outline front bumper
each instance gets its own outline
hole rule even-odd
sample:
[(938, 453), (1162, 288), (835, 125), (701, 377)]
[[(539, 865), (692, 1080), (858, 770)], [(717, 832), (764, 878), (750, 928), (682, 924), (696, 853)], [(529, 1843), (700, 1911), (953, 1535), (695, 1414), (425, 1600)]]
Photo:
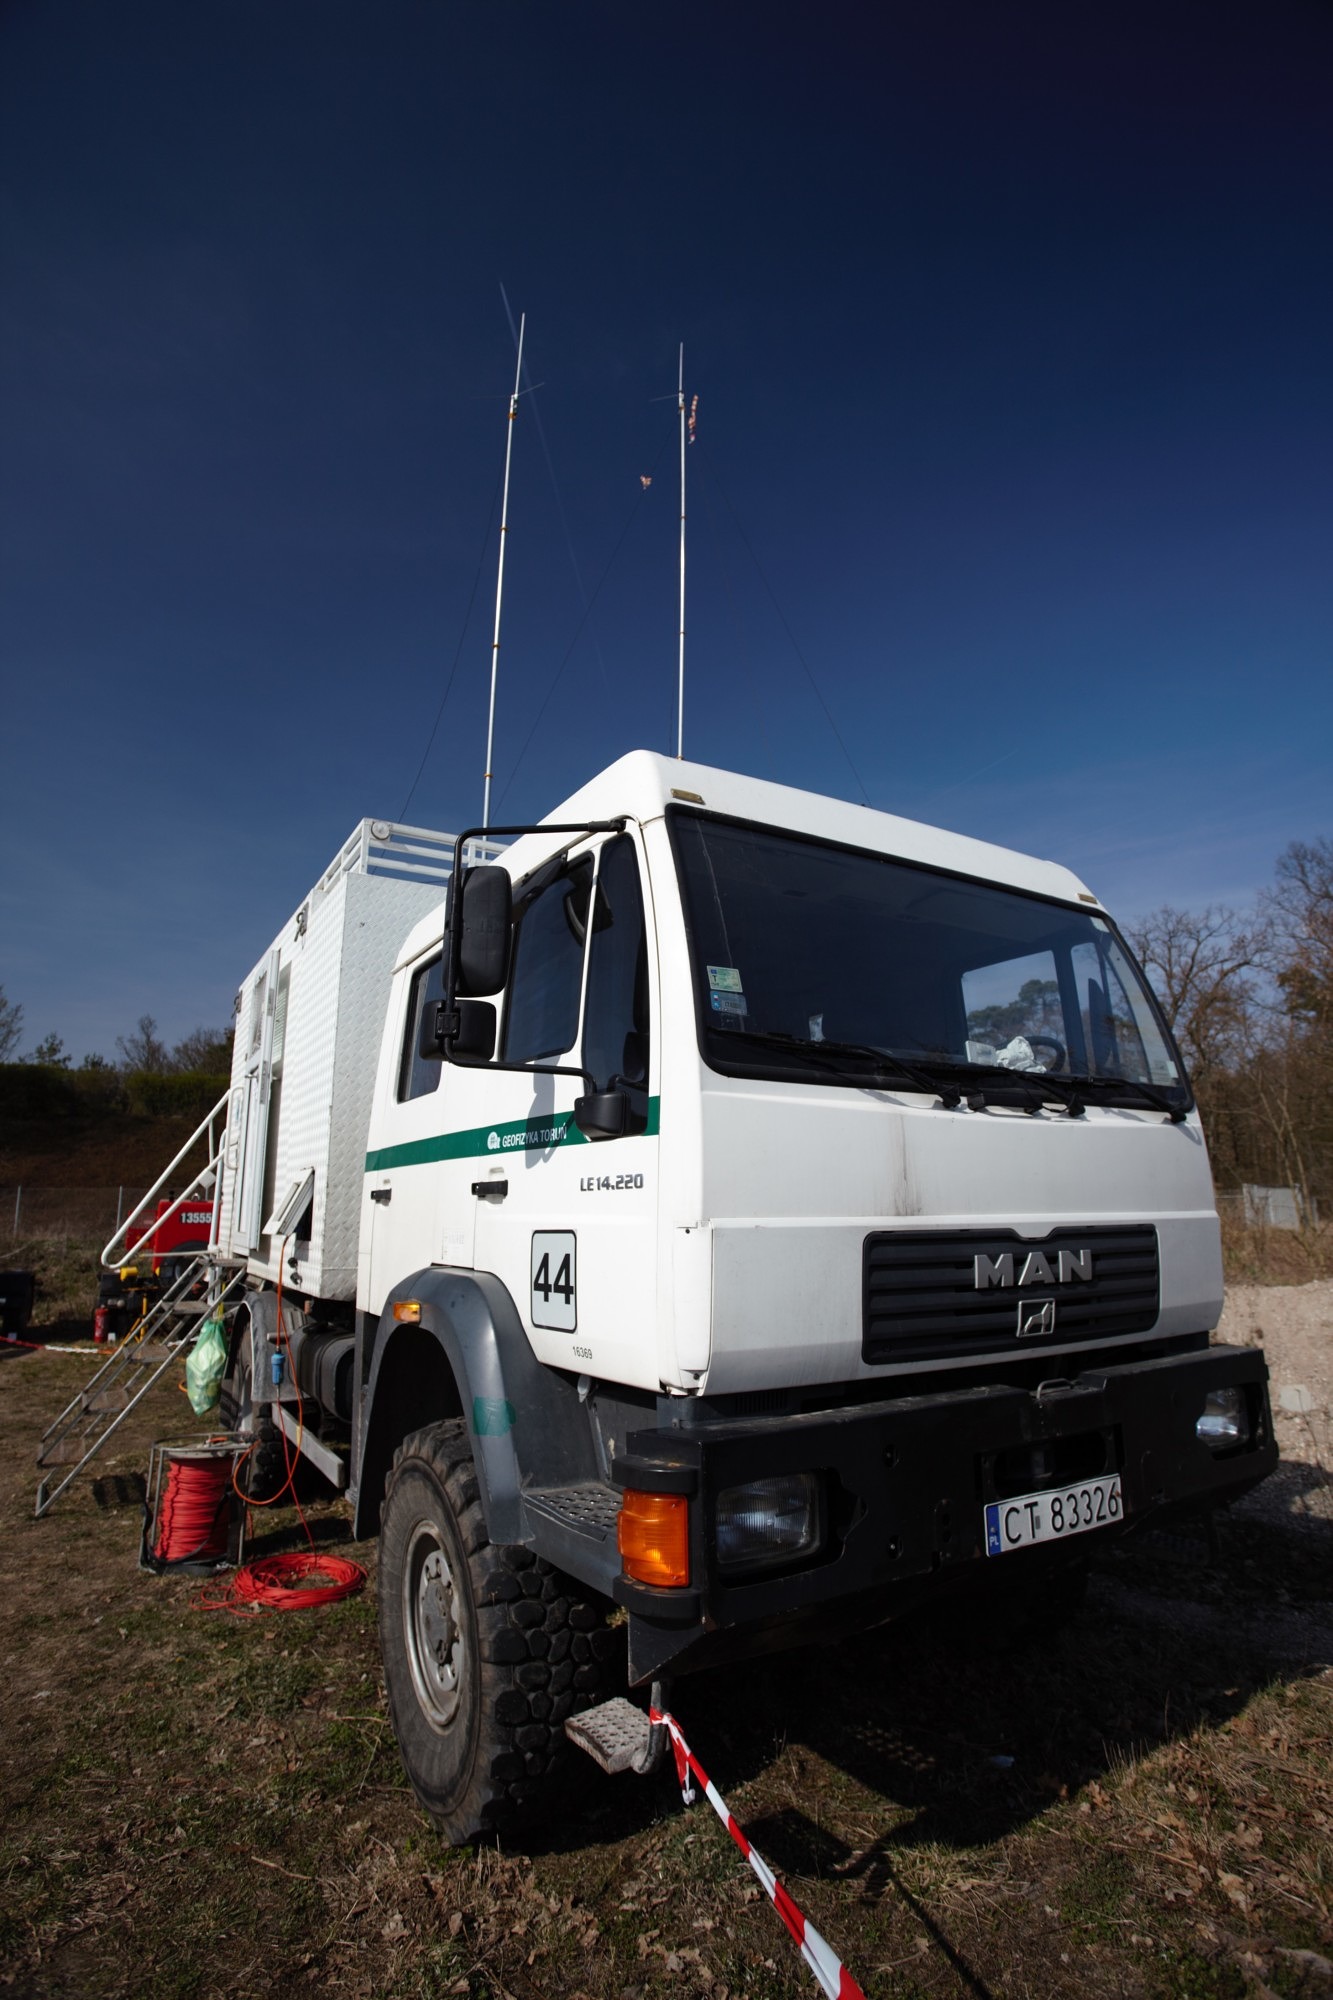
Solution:
[[(614, 1471), (621, 1488), (685, 1493), (690, 1497), (691, 1585), (682, 1589), (653, 1589), (618, 1576), (613, 1593), (630, 1614), (630, 1676), (634, 1683), (872, 1626), (940, 1592), (979, 1577), (985, 1565), (983, 1507), (1018, 1493), (1119, 1473), (1124, 1521), (1077, 1537), (1079, 1555), (1167, 1511), (1215, 1505), (1235, 1497), (1265, 1477), (1277, 1463), (1263, 1354), (1256, 1349), (1212, 1348), (1118, 1366), (1089, 1366), (1072, 1379), (1047, 1382), (1035, 1390), (1001, 1385), (916, 1396), (803, 1415), (709, 1423), (692, 1430), (632, 1433)], [(749, 1481), (812, 1470), (825, 1482), (828, 1529), (822, 1550), (796, 1568), (732, 1581), (720, 1570), (712, 1527), (719, 1492)], [(1253, 1430), (1248, 1444), (1216, 1456), (1194, 1431), (1208, 1391), (1227, 1386), (1244, 1390)], [(1069, 1542), (1009, 1556), (1015, 1564), (1069, 1561)]]

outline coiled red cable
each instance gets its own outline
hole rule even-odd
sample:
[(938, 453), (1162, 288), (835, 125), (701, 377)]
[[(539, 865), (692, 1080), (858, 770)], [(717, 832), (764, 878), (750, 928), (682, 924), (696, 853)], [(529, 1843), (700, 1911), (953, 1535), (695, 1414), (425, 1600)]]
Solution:
[(167, 1478), (158, 1516), (158, 1533), (153, 1553), (159, 1561), (171, 1563), (218, 1560), (227, 1554), (232, 1507), (230, 1458), (169, 1457)]
[(238, 1614), (261, 1610), (283, 1611), (319, 1607), (356, 1594), (367, 1582), (367, 1572), (359, 1565), (347, 1559), (311, 1550), (267, 1556), (241, 1567), (220, 1587), (199, 1591), (194, 1600), (194, 1609), (225, 1610)]

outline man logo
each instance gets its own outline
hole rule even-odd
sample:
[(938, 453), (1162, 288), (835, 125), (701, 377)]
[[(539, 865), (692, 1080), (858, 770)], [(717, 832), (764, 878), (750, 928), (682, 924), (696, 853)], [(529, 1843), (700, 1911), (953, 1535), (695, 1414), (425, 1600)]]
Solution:
[(501, 1144), (499, 1134), (495, 1131), (491, 1131), (488, 1136), (487, 1141), (487, 1147), (488, 1151), (492, 1152), (500, 1150)]
[(1052, 1300), (1019, 1305), (1017, 1331), (1018, 1337), (1038, 1337), (1054, 1334), (1056, 1325), (1056, 1302)]
[(974, 1255), (974, 1288), (979, 1290), (1069, 1283), (1076, 1279), (1090, 1283), (1093, 1278), (1093, 1257), (1091, 1247), (1072, 1250), (1061, 1248), (1052, 1261), (1040, 1251), (1030, 1251), (1017, 1269), (1014, 1252), (1004, 1251), (994, 1258), (982, 1253)]

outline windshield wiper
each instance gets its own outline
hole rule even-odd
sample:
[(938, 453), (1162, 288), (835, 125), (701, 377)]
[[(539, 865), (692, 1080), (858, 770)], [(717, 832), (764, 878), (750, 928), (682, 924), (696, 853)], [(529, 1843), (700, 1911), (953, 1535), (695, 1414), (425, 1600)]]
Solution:
[(1077, 1085), (1080, 1089), (1105, 1093), (1128, 1092), (1137, 1097), (1139, 1101), (1167, 1113), (1172, 1123), (1184, 1122), (1187, 1110), (1163, 1088), (1121, 1075), (1104, 1074), (1077, 1078)]
[[(1003, 1094), (1015, 1093), (1034, 1114), (1045, 1101), (1053, 1100), (1064, 1107), (1069, 1117), (1081, 1117), (1085, 1109), (1080, 1080), (1056, 1077), (1045, 1071), (1011, 1069), (1006, 1066), (969, 1064), (965, 1068), (958, 1066), (963, 1077), (963, 1090), (973, 1108), (985, 1108), (988, 1091), (994, 1101), (1003, 1101)], [(1002, 1093), (996, 1093), (995, 1085), (1002, 1085)]]
[(984, 1076), (1008, 1086), (1017, 1086), (1021, 1094), (1031, 1095), (1035, 1091), (1064, 1103), (1071, 1117), (1083, 1115), (1086, 1098), (1093, 1093), (1129, 1092), (1141, 1102), (1166, 1113), (1173, 1124), (1183, 1122), (1187, 1113), (1164, 1089), (1130, 1078), (1112, 1075), (1092, 1076), (1055, 1076), (1043, 1071), (1011, 1070), (1002, 1065), (971, 1066), (967, 1070), (968, 1078)]
[(848, 1080), (867, 1081), (838, 1058), (863, 1058), (873, 1065), (874, 1073), (903, 1081), (926, 1094), (939, 1097), (945, 1108), (957, 1108), (963, 1092), (950, 1082), (942, 1083), (925, 1070), (895, 1055), (868, 1044), (830, 1040), (813, 1042), (783, 1031), (762, 1031), (745, 1029), (727, 1031), (727, 1040), (738, 1040), (791, 1053), (809, 1062), (812, 1066)]

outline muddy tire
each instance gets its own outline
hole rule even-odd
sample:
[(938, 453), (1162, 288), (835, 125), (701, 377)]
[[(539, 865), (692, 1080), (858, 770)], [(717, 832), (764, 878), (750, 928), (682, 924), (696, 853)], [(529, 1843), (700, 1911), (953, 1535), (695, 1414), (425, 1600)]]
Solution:
[(563, 1720), (608, 1692), (617, 1635), (606, 1628), (604, 1603), (524, 1548), (495, 1547), (489, 1541), (465, 1425), (450, 1420), (411, 1435), (397, 1452), (387, 1484), (380, 1532), (379, 1627), (389, 1706), (407, 1776), (426, 1814), (453, 1845), (510, 1829), (539, 1803), (567, 1749)]
[(247, 1331), (234, 1358), (232, 1370), (224, 1379), (219, 1392), (219, 1419), (227, 1431), (254, 1437), (253, 1448), (238, 1466), (235, 1484), (246, 1498), (261, 1504), (274, 1498), (287, 1480), (287, 1466), (281, 1439), (276, 1427), (266, 1415), (256, 1410), (253, 1404), (250, 1343)]

